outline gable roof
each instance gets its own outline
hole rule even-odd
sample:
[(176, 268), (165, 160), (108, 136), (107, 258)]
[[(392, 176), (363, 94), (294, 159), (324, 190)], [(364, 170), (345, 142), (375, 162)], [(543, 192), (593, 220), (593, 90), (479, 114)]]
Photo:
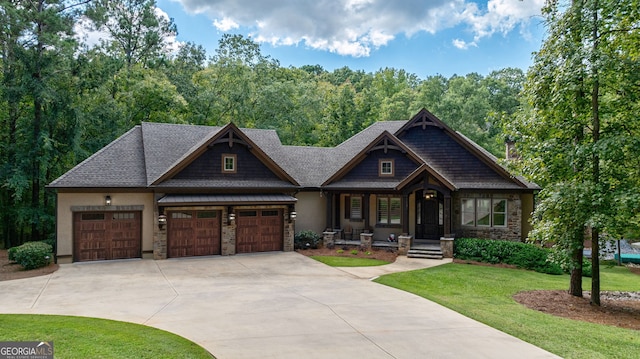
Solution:
[[(51, 183), (48, 187), (55, 188), (207, 188), (250, 189), (341, 188), (346, 185), (350, 188), (375, 188), (398, 189), (421, 174), (428, 173), (451, 189), (514, 189), (537, 190), (538, 186), (519, 177), (515, 177), (499, 164), (498, 159), (460, 133), (454, 131), (424, 108), (409, 121), (383, 121), (375, 123), (333, 148), (282, 145), (276, 131), (259, 129), (241, 129), (232, 124), (224, 126), (206, 126), (157, 123), (144, 123), (135, 127)], [(210, 144), (227, 140), (230, 133), (232, 137), (248, 145), (251, 152), (271, 170), (279, 179), (266, 181), (259, 179), (246, 181), (234, 181), (226, 179), (193, 180), (171, 178), (206, 150)], [(373, 183), (359, 182), (337, 184), (335, 182), (365, 158), (370, 150), (385, 139), (401, 150), (417, 164), (416, 170), (405, 178), (377, 180)], [(417, 133), (414, 128), (428, 129), (426, 133)]]
[(235, 142), (247, 145), (251, 152), (270, 168), (274, 173), (284, 181), (287, 181), (295, 185), (299, 185), (297, 181), (285, 171), (281, 167), (247, 136), (238, 128), (232, 123), (230, 123), (216, 131), (211, 132), (188, 150), (172, 164), (168, 168), (168, 169), (150, 183), (150, 185), (158, 185), (170, 178), (188, 165), (196, 158), (203, 154), (208, 148), (211, 145), (218, 142), (228, 142), (231, 147)]

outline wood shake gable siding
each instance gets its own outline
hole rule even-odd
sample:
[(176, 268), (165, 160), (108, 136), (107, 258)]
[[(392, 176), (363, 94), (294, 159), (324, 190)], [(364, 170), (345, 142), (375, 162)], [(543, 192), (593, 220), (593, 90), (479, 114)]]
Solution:
[[(390, 178), (400, 180), (408, 176), (420, 166), (414, 162), (401, 152), (396, 150), (390, 150), (385, 154), (383, 150), (374, 150), (364, 159), (359, 163), (340, 180), (345, 181), (349, 182), (362, 180), (367, 181), (389, 181)], [(382, 160), (393, 160), (393, 176), (379, 176), (379, 162)]]
[[(220, 178), (240, 180), (279, 180), (279, 177), (270, 170), (263, 162), (250, 152), (247, 147), (239, 144), (229, 147), (227, 144), (221, 143), (211, 147), (182, 170), (173, 177), (176, 179), (207, 179)], [(236, 155), (236, 171), (233, 173), (223, 173), (222, 168), (222, 158), (224, 154), (229, 154)]]

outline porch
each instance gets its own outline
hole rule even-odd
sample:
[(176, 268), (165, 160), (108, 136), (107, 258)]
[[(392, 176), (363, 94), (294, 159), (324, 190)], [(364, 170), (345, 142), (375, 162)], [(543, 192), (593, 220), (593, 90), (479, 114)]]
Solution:
[(406, 255), (407, 257), (436, 259), (449, 258), (453, 258), (453, 238), (441, 238), (440, 240), (428, 239), (416, 239), (408, 235), (399, 235), (395, 241), (385, 240), (373, 240), (373, 233), (361, 233), (358, 240), (352, 237), (346, 238), (340, 230), (323, 231), (323, 245), (330, 248), (337, 246), (358, 247), (365, 250), (374, 248), (396, 250), (399, 255)]

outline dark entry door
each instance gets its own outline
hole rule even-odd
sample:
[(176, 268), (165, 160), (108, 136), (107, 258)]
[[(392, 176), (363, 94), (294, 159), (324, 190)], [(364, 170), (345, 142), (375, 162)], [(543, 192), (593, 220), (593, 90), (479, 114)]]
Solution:
[(416, 205), (416, 239), (423, 239), (438, 240), (443, 234), (442, 215), (443, 205), (437, 197), (428, 199), (426, 199), (421, 195), (417, 198)]

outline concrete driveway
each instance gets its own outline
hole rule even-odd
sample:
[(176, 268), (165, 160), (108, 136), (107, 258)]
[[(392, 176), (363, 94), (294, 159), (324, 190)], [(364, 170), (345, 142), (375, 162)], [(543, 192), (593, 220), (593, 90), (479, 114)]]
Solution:
[(57, 272), (46, 276), (12, 281), (0, 282), (2, 301), (0, 312), (74, 315), (104, 318), (133, 322), (163, 329), (185, 337), (203, 346), (219, 359), (266, 358), (553, 358), (552, 354), (417, 296), (372, 282), (365, 278), (389, 271), (381, 267), (370, 272), (351, 273), (345, 270), (329, 267), (296, 253), (265, 253), (224, 257), (191, 258), (158, 261), (140, 260), (61, 265)]

